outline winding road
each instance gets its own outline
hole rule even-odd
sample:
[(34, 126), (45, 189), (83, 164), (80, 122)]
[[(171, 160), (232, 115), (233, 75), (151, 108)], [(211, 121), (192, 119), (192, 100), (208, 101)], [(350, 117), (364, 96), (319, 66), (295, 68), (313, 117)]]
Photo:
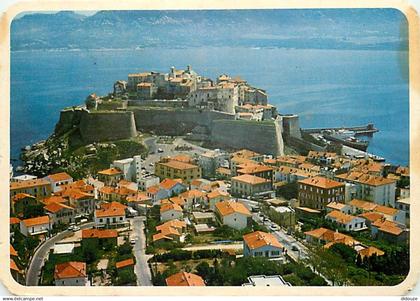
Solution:
[[(30, 261), (26, 276), (26, 286), (38, 286), (42, 267), (49, 251), (53, 247), (55, 243), (63, 239), (73, 231), (66, 230), (61, 232), (55, 236), (45, 241), (41, 245), (36, 251), (32, 257), (31, 261)], [(81, 229), (91, 228), (94, 224), (94, 221), (80, 226)]]

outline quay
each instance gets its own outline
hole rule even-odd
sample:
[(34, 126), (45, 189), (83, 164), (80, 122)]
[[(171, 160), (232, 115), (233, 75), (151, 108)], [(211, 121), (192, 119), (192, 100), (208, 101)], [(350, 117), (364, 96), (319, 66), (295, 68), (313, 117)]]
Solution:
[(371, 135), (379, 131), (378, 129), (374, 127), (374, 124), (370, 123), (369, 124), (360, 126), (348, 127), (341, 127), (321, 128), (312, 128), (302, 129), (303, 132), (310, 134), (315, 133), (319, 133), (321, 132), (330, 130), (331, 131), (335, 131), (344, 130), (353, 131), (355, 135)]

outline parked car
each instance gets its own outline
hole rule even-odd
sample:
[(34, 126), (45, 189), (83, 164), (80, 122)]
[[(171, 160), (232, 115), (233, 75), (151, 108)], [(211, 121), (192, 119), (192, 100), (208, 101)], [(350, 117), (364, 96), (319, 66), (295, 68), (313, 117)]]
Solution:
[(76, 232), (80, 230), (80, 227), (76, 226), (74, 226), (72, 230), (74, 232)]
[(135, 243), (136, 245), (136, 239), (132, 238), (130, 241), (130, 243), (134, 245)]
[(292, 250), (295, 251), (299, 251), (299, 249), (296, 245), (292, 245)]
[(158, 153), (163, 153), (164, 152), (162, 148), (158, 148)]

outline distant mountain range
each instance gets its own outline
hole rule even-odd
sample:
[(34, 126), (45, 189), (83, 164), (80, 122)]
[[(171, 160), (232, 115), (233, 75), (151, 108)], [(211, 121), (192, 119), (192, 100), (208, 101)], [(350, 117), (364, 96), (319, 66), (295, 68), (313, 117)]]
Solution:
[(393, 9), (326, 9), (322, 10), (303, 9), (299, 10), (223, 10), (177, 11), (100, 11), (93, 15), (87, 16), (65, 11), (54, 14), (27, 14), (13, 21), (11, 28), (11, 50), (96, 49), (106, 48), (111, 49), (153, 47), (171, 47), (176, 48), (210, 46), (282, 47), (291, 48), (373, 49), (407, 50), (407, 23), (403, 14)]

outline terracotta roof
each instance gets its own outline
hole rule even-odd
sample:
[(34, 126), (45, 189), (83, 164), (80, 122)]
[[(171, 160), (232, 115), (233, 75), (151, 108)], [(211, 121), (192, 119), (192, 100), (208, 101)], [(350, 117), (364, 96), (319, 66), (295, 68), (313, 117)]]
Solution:
[(396, 236), (400, 235), (403, 231), (396, 223), (385, 219), (380, 219), (382, 220), (377, 220), (371, 224), (376, 227), (381, 231), (389, 234), (396, 235)]
[(390, 184), (397, 182), (395, 180), (382, 177), (376, 176), (355, 171), (354, 171), (349, 172), (349, 173), (336, 176), (336, 177), (346, 181), (352, 181), (364, 184), (371, 186), (378, 186)]
[(66, 209), (70, 210), (74, 210), (74, 208), (60, 203), (50, 203), (49, 205), (45, 206), (44, 205), (44, 210), (48, 211), (52, 213), (56, 213), (61, 210)]
[(191, 273), (184, 272), (180, 272), (170, 276), (165, 280), (168, 287), (169, 286), (205, 286), (204, 280), (199, 276)]
[(19, 218), (15, 217), (10, 217), (10, 225), (12, 225), (19, 224), (21, 220)]
[(374, 209), (375, 212), (384, 213), (382, 214), (393, 216), (397, 214), (398, 213), (398, 209), (393, 208), (385, 206), (379, 205), (377, 205)]
[(157, 164), (163, 165), (168, 167), (171, 168), (181, 170), (185, 170), (199, 168), (197, 165), (195, 165), (188, 163), (172, 160), (171, 161), (165, 162), (158, 162)]
[(262, 155), (258, 153), (247, 149), (243, 149), (238, 151), (237, 151), (232, 154), (232, 157), (240, 157), (249, 159), (254, 157), (258, 157)]
[(52, 174), (47, 176), (46, 178), (47, 178), (53, 181), (53, 182), (57, 182), (61, 181), (70, 180), (73, 178), (65, 172), (61, 172), (61, 173)]
[(172, 189), (172, 188), (178, 184), (183, 184), (181, 183), (183, 182), (178, 179), (174, 179), (166, 178), (159, 184), (161, 188), (168, 190)]
[(158, 193), (160, 189), (160, 186), (159, 185), (155, 185), (150, 187), (145, 191), (148, 193), (154, 195)]
[(44, 205), (48, 205), (54, 203), (65, 203), (69, 201), (61, 196), (51, 196), (47, 198), (46, 198), (41, 201)]
[(106, 203), (101, 205), (101, 209), (97, 210), (95, 210), (95, 216), (98, 217), (120, 216), (125, 216), (125, 212), (126, 206), (120, 203), (116, 202), (112, 202), (110, 203)]
[(219, 189), (216, 189), (212, 191), (207, 194), (207, 196), (210, 200), (211, 199), (221, 196), (222, 197), (230, 197), (230, 194)]
[(114, 187), (108, 186), (104, 186), (100, 188), (99, 187), (99, 192), (103, 194), (111, 194), (115, 191)]
[(231, 170), (227, 168), (221, 167), (220, 167), (216, 169), (216, 173), (217, 173), (229, 176), (231, 175)]
[(155, 242), (163, 239), (168, 240), (173, 240), (173, 238), (164, 234), (160, 232), (158, 233), (153, 235), (152, 240), (153, 238), (153, 242)]
[(183, 206), (184, 206), (186, 202), (185, 199), (182, 198), (178, 196), (174, 196), (176, 197), (172, 197), (167, 199), (161, 200), (161, 204), (170, 203), (176, 204), (182, 207)]
[(231, 215), (231, 214), (235, 213), (239, 213), (247, 216), (251, 216), (251, 214), (249, 210), (241, 203), (232, 201), (223, 201), (215, 204), (215, 208), (216, 207), (218, 212), (223, 216)]
[(255, 249), (260, 248), (264, 246), (271, 246), (279, 248), (283, 248), (283, 246), (276, 238), (273, 234), (268, 233), (260, 231), (255, 231), (255, 232), (247, 234), (243, 236), (243, 239), (247, 246), (251, 249)]
[(192, 162), (192, 160), (191, 156), (183, 154), (180, 154), (170, 157), (170, 160), (173, 160), (181, 162), (188, 163)]
[(39, 217), (38, 217), (26, 219), (22, 221), (26, 226), (27, 227), (35, 226), (38, 225), (49, 224), (49, 216), (47, 215)]
[(32, 180), (27, 180), (15, 182), (10, 182), (10, 189), (12, 190), (17, 189), (21, 189), (34, 187), (41, 186), (49, 186), (51, 185), (50, 182), (49, 182), (44, 179), (34, 179)]
[(337, 222), (343, 224), (347, 224), (351, 222), (351, 221), (357, 217), (350, 215), (349, 215), (337, 210), (334, 210), (332, 211), (325, 216), (333, 219)]
[(377, 204), (370, 202), (357, 199), (354, 199), (350, 201), (350, 205), (363, 210), (368, 211), (374, 210), (376, 208)]
[(13, 256), (18, 257), (18, 254), (14, 248), (13, 245), (10, 244), (10, 256)]
[(115, 175), (122, 174), (122, 173), (119, 169), (115, 168), (108, 168), (110, 169), (101, 170), (103, 171), (98, 171), (98, 174), (105, 175)]
[(237, 173), (240, 174), (252, 174), (264, 172), (273, 171), (273, 168), (269, 166), (257, 164), (246, 163), (237, 166)]
[(373, 255), (374, 254), (378, 255), (376, 256), (381, 256), (385, 254), (383, 251), (375, 247), (371, 246), (368, 247), (359, 251), (358, 253), (361, 255), (362, 259), (365, 257), (369, 257)]
[(300, 180), (297, 182), (304, 184), (325, 189), (329, 189), (339, 187), (344, 187), (345, 185), (346, 184), (342, 183), (323, 177), (319, 176), (316, 176), (316, 177)]
[(10, 269), (15, 271), (21, 273), (21, 271), (18, 267), (15, 262), (11, 257), (10, 259)]
[(82, 239), (89, 238), (96, 238), (103, 239), (110, 238), (114, 238), (118, 237), (118, 232), (117, 230), (107, 229), (83, 229), (82, 232)]
[(141, 203), (146, 202), (151, 200), (151, 198), (144, 192), (139, 192), (134, 196), (128, 196), (127, 199), (128, 202), (134, 202)]
[(175, 228), (171, 226), (167, 225), (162, 225), (164, 226), (159, 228), (161, 229), (159, 231), (164, 235), (170, 236), (169, 235), (181, 236), (181, 233)]
[(127, 259), (122, 261), (116, 262), (115, 266), (116, 266), (117, 270), (118, 269), (126, 267), (135, 265), (134, 264), (134, 261), (131, 257), (130, 259)]
[(331, 202), (325, 207), (337, 210), (340, 210), (344, 209), (347, 205), (343, 203), (336, 202), (334, 201), (335, 202)]
[(376, 221), (376, 220), (384, 218), (383, 217), (383, 215), (379, 213), (375, 212), (366, 212), (361, 214), (358, 216), (366, 219), (372, 222)]
[(79, 189), (75, 188), (70, 188), (60, 192), (60, 194), (64, 197), (69, 197), (69, 198), (77, 200), (82, 199), (86, 199), (93, 198), (94, 196), (93, 194), (85, 192)]
[(193, 198), (201, 198), (205, 196), (205, 193), (196, 189), (191, 189), (193, 190), (188, 190), (180, 194), (180, 196), (188, 199)]
[[(358, 243), (358, 241), (354, 240), (352, 237), (341, 233), (337, 231), (333, 231), (329, 229), (323, 228), (322, 227), (320, 228), (305, 232), (305, 236), (306, 235), (328, 242), (341, 243), (348, 245), (352, 245)], [(327, 247), (331, 246), (333, 244), (329, 244)]]
[(171, 210), (179, 211), (182, 212), (182, 208), (178, 205), (173, 203), (169, 203), (167, 204), (163, 204), (160, 209), (160, 213), (162, 214), (164, 212)]
[(12, 197), (12, 202), (17, 202), (19, 200), (27, 198), (36, 199), (35, 197), (29, 194), (23, 193), (20, 193), (16, 194), (16, 195)]
[(166, 222), (160, 225), (156, 226), (156, 230), (159, 231), (161, 231), (161, 229), (165, 229), (167, 227), (171, 227), (179, 229), (185, 228), (186, 226), (186, 222), (184, 221), (182, 221), (175, 219)]
[(87, 193), (91, 193), (94, 191), (94, 187), (93, 186), (88, 184), (83, 180), (79, 180), (72, 183), (67, 184), (63, 185), (60, 185), (60, 188), (63, 190), (59, 192), (62, 196), (62, 192), (68, 190), (76, 190)]
[(244, 175), (236, 176), (232, 178), (232, 181), (238, 181), (240, 182), (249, 184), (254, 185), (262, 184), (270, 182), (270, 180), (256, 176), (245, 174)]
[(63, 263), (55, 265), (54, 274), (54, 279), (58, 280), (59, 279), (65, 279), (72, 278), (85, 277), (87, 276), (86, 271), (86, 263), (84, 262), (78, 262), (72, 261), (70, 262)]
[(306, 156), (309, 158), (324, 158), (333, 157), (337, 157), (337, 154), (332, 152), (323, 152), (313, 151), (309, 151), (308, 155)]

